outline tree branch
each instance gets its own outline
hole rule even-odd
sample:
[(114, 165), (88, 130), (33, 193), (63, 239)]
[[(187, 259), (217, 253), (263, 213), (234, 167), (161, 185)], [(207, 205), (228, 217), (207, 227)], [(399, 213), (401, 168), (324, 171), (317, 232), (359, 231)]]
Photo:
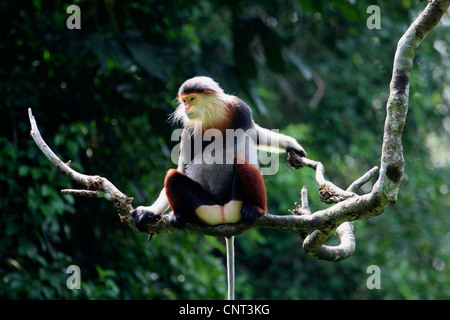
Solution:
[[(88, 190), (63, 190), (62, 193), (65, 194), (80, 195), (92, 197), (102, 197), (110, 201), (113, 201), (114, 204), (123, 215), (127, 215), (132, 210), (131, 203), (134, 198), (128, 197), (121, 192), (110, 182), (105, 178), (96, 175), (92, 176), (82, 174), (74, 170), (60, 159), (56, 155), (48, 146), (43, 139), (38, 129), (36, 121), (32, 113), (31, 108), (28, 108), (28, 113), (31, 126), (31, 136), (38, 147), (50, 162), (64, 175), (73, 181), (85, 186)], [(129, 226), (135, 227), (134, 224)]]
[(397, 47), (394, 59), (392, 78), (390, 84), (390, 95), (387, 104), (387, 114), (385, 122), (382, 151), (380, 171), (379, 178), (374, 188), (374, 192), (383, 194), (390, 203), (395, 203), (404, 172), (404, 165), (403, 150), (401, 139), (406, 120), (406, 116), (408, 108), (409, 87), (410, 81), (410, 72), (413, 67), (413, 59), (419, 48), (420, 43), (428, 33), (440, 20), (449, 7), (450, 0), (436, 0), (429, 3), (425, 9), (406, 31), (399, 41)]

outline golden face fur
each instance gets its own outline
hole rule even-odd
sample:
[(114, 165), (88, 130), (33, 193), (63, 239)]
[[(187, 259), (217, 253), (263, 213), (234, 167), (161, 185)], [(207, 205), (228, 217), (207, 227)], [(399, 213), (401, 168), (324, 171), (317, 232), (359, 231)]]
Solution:
[(196, 93), (186, 94), (176, 97), (179, 105), (171, 117), (172, 122), (181, 122), (185, 128), (193, 128), (197, 122), (201, 122), (203, 131), (212, 128), (220, 129), (226, 127), (231, 120), (233, 103), (236, 97), (222, 93), (218, 93), (211, 90), (207, 90), (203, 93)]

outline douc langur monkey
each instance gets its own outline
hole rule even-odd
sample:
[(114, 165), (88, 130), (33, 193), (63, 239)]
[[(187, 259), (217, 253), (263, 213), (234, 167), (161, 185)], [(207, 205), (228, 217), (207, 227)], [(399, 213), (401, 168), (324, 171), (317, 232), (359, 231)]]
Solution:
[[(257, 149), (273, 146), (280, 152), (292, 150), (302, 157), (307, 156), (304, 150), (294, 138), (260, 127), (253, 121), (250, 107), (236, 96), (226, 94), (214, 80), (208, 77), (201, 76), (192, 78), (184, 82), (179, 89), (177, 99), (179, 106), (171, 116), (174, 122), (180, 122), (183, 126), (180, 145), (180, 153), (177, 169), (170, 169), (165, 178), (164, 187), (156, 201), (150, 206), (140, 206), (132, 211), (137, 229), (145, 231), (145, 223), (157, 221), (170, 205), (169, 221), (175, 228), (182, 228), (189, 222), (210, 225), (243, 222), (251, 224), (259, 216), (267, 211), (266, 191), (258, 162)], [(230, 281), (235, 281), (229, 277), (229, 299), (233, 298), (234, 291), (230, 293)], [(227, 247), (232, 245), (233, 237), (227, 239)]]

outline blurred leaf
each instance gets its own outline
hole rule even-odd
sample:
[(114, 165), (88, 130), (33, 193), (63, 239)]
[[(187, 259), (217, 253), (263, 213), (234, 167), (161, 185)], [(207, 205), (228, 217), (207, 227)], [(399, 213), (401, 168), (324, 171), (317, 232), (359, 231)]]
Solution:
[(298, 0), (299, 3), (303, 11), (308, 12), (312, 12), (321, 11), (322, 9), (322, 7), (319, 1), (309, 0)]
[(261, 23), (257, 24), (259, 31), (262, 44), (264, 47), (264, 51), (268, 66), (273, 72), (278, 73), (282, 73), (285, 69), (284, 60), (281, 53), (282, 43), (270, 29)]
[(138, 41), (130, 41), (127, 43), (127, 47), (130, 51), (134, 59), (142, 69), (144, 69), (147, 73), (151, 75), (159, 78), (164, 81), (168, 81), (169, 75), (172, 71), (173, 61), (176, 57), (176, 55), (170, 49), (166, 49), (146, 43)]
[(343, 0), (340, 0), (333, 2), (346, 19), (350, 21), (354, 21), (358, 19), (359, 18), (359, 14), (354, 4), (349, 3), (348, 1)]
[(241, 17), (237, 18), (235, 23), (233, 26), (233, 55), (236, 62), (236, 65), (241, 74), (247, 79), (252, 79), (256, 78), (257, 74), (257, 69), (256, 64), (252, 55), (249, 49), (249, 46), (254, 36), (254, 23), (252, 20)]
[(99, 33), (94, 33), (90, 38), (91, 47), (97, 56), (102, 66), (105, 71), (110, 70), (117, 68), (122, 71), (128, 72), (132, 69), (133, 63), (129, 56), (123, 48), (119, 41), (108, 36), (103, 35)]

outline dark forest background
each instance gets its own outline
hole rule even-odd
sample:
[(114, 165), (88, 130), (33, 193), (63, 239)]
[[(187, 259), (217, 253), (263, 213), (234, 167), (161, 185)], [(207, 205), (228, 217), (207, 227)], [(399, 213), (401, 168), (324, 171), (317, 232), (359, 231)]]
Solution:
[[(386, 104), (396, 43), (426, 4), (417, 0), (389, 1), (238, 0), (94, 1), (0, 1), (0, 297), (6, 299), (224, 299), (227, 295), (224, 239), (180, 232), (155, 236), (153, 240), (121, 224), (114, 205), (106, 200), (61, 195), (60, 189), (76, 187), (49, 163), (30, 138), (27, 108), (31, 107), (45, 141), (65, 161), (72, 160), (72, 167), (82, 173), (103, 175), (134, 200), (134, 206), (152, 204), (161, 189), (165, 172), (171, 167), (170, 150), (176, 143), (169, 140), (172, 128), (166, 119), (175, 108), (173, 100), (182, 81), (196, 75), (208, 75), (217, 80), (228, 93), (236, 94), (252, 107), (255, 120), (264, 127), (277, 129), (298, 139), (312, 159), (323, 162), (329, 179), (343, 188), (375, 165), (379, 165)], [(421, 44), (411, 77), (410, 106), (404, 135), (405, 175), (397, 202), (377, 218), (355, 222), (356, 251), (349, 259), (335, 264), (314, 259), (302, 252), (297, 233), (258, 228), (236, 238), (236, 297), (240, 299), (450, 299), (450, 275), (450, 185), (450, 56), (449, 13)], [(291, 170), (281, 154), (279, 174), (265, 177), (271, 214), (289, 214), (304, 184), (308, 187), (313, 211), (327, 207), (317, 200), (314, 173), (311, 169)], [(66, 7), (74, 3), (81, 8), (81, 30), (68, 30)], [(69, 290), (66, 286), (68, 265), (78, 265), (81, 270), (81, 290)], [(377, 264), (381, 271), (381, 289), (369, 290), (366, 285), (368, 266)], [(373, 3), (381, 8), (381, 29), (367, 29), (368, 9)]]

